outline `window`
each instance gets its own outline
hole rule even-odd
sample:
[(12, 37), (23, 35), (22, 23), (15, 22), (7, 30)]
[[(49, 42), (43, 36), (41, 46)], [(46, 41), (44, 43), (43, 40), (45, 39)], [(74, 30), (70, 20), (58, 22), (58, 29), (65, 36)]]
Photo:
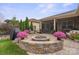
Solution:
[(67, 22), (62, 22), (62, 28), (67, 28)]
[(73, 27), (73, 25), (72, 21), (63, 21), (62, 24), (62, 29), (72, 29)]

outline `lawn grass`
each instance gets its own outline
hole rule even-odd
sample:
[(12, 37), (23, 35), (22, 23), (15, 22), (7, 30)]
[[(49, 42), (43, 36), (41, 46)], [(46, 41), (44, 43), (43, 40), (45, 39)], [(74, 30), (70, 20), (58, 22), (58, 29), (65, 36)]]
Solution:
[(10, 40), (0, 40), (0, 55), (26, 55), (27, 54), (26, 51), (25, 51), (20, 48), (18, 47), (20, 46), (18, 46)]

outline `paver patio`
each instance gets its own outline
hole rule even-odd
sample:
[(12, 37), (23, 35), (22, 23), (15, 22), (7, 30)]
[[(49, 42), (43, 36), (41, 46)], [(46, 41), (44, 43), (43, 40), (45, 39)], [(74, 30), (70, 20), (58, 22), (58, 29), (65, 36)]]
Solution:
[(63, 50), (59, 51), (55, 53), (52, 54), (56, 55), (79, 55), (79, 43), (77, 42), (75, 42), (71, 40), (66, 40), (65, 39), (64, 44)]
[[(54, 55), (79, 55), (79, 43), (68, 39), (69, 40), (64, 40), (64, 46), (62, 50), (51, 54)], [(24, 49), (24, 46), (19, 43), (19, 46)]]

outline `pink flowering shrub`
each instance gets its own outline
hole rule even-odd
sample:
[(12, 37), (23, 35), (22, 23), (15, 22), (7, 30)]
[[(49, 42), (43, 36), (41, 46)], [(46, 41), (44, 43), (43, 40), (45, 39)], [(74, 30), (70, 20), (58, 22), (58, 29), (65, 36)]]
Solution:
[(67, 38), (65, 33), (58, 31), (59, 32), (54, 32), (53, 36), (54, 35), (56, 37), (61, 39), (62, 38), (66, 39)]
[(31, 31), (27, 30), (24, 30), (24, 32), (29, 33)]
[(29, 32), (29, 30), (25, 30), (21, 32), (20, 31), (17, 35), (17, 38), (19, 38), (23, 39), (28, 36)]

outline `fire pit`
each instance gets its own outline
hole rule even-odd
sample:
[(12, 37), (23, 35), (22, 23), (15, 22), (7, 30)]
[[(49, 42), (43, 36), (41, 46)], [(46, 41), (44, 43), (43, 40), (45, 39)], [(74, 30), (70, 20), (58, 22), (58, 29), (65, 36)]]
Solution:
[(49, 38), (45, 36), (39, 35), (32, 37), (32, 40), (35, 41), (49, 41)]
[(25, 39), (20, 42), (20, 44), (23, 44), (25, 48), (25, 50), (26, 50), (28, 54), (48, 54), (53, 53), (59, 51), (63, 49), (63, 41), (59, 41), (55, 39), (58, 39), (50, 34), (41, 34), (39, 35), (35, 34), (31, 34), (33, 35), (29, 35), (28, 38)]

